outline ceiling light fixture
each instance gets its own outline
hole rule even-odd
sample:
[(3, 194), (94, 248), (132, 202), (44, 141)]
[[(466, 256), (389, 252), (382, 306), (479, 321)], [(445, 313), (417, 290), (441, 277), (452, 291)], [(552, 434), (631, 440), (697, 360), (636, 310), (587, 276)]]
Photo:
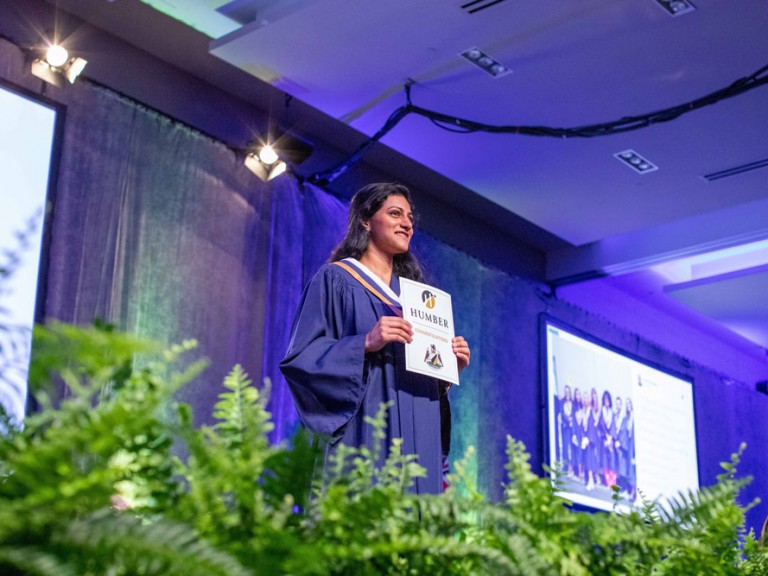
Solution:
[(512, 72), (513, 71), (478, 48), (473, 47), (458, 53), (461, 57), (478, 67), (493, 77), (498, 78)]
[(31, 64), (31, 73), (35, 76), (43, 80), (48, 83), (61, 87), (65, 86), (64, 78), (72, 85), (84, 69), (87, 64), (86, 60), (80, 57), (71, 57), (66, 49), (62, 45), (56, 44), (49, 46), (44, 56), (38, 57), (33, 60)]
[(614, 156), (628, 166), (632, 168), (639, 173), (646, 173), (654, 171), (658, 169), (658, 167), (633, 150), (630, 149), (613, 154)]
[(696, 8), (693, 3), (687, 0), (655, 0), (657, 4), (661, 6), (664, 10), (672, 16), (676, 16), (694, 11)]
[(269, 136), (256, 138), (246, 147), (244, 163), (246, 167), (263, 181), (267, 182), (288, 171), (289, 166), (297, 166), (307, 159), (313, 150), (313, 146), (304, 140), (292, 134), (285, 133), (275, 139)]
[(272, 164), (265, 163), (259, 158), (259, 154), (256, 152), (251, 152), (246, 155), (244, 163), (246, 167), (263, 181), (267, 182), (287, 171), (287, 167), (286, 163), (282, 161), (278, 161)]

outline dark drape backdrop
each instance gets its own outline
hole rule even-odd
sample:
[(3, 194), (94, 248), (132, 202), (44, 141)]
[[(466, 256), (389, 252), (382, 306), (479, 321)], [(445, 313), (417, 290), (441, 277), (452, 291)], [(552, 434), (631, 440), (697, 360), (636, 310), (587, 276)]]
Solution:
[(211, 360), (205, 378), (182, 391), (183, 399), (196, 405), (199, 418), (206, 419), (220, 389), (216, 386), (235, 363), (241, 363), (257, 379), (261, 372), (271, 217), (270, 192), (248, 173), (230, 149), (107, 90), (84, 83), (67, 92), (67, 112), (59, 181), (53, 214), (46, 317), (82, 324), (100, 318), (133, 333), (169, 344), (188, 338), (198, 339), (200, 352)]
[[(256, 382), (271, 379), (275, 442), (290, 436), (298, 420), (277, 364), (286, 348), (292, 317), (303, 286), (342, 236), (346, 227), (346, 204), (318, 188), (284, 177), (266, 185), (253, 176), (230, 148), (104, 88), (83, 81), (51, 95), (67, 107), (58, 191), (53, 211), (46, 316), (86, 324), (98, 317), (139, 335), (168, 343), (197, 338), (201, 355), (210, 359), (210, 368), (181, 394), (193, 406), (199, 422), (208, 421), (224, 375), (239, 362)], [(472, 363), (451, 393), (454, 414), (453, 457), (458, 457), (471, 445), (478, 449), (473, 474), (483, 492), (498, 497), (504, 476), (504, 437), (508, 433), (527, 444), (536, 470), (543, 458), (543, 411), (540, 383), (539, 314), (549, 313), (620, 348), (691, 377), (694, 383), (702, 483), (712, 483), (720, 466), (743, 440), (749, 444), (741, 470), (757, 476), (746, 497), (759, 496), (768, 485), (763, 476), (768, 460), (763, 448), (768, 441), (767, 397), (717, 371), (689, 361), (626, 332), (606, 318), (598, 318), (555, 298), (546, 286), (492, 269), (445, 242), (417, 232), (412, 248), (425, 265), (430, 281), (453, 295), (456, 330), (472, 342)], [(40, 90), (23, 71), (23, 54), (14, 46), (0, 40), (0, 77)], [(763, 506), (751, 511), (751, 525), (759, 527), (767, 509)]]

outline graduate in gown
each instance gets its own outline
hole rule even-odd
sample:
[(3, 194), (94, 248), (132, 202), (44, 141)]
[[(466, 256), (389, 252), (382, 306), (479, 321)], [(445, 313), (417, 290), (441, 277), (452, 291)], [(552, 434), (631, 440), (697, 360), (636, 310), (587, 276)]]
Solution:
[[(365, 417), (375, 415), (384, 401), (393, 403), (387, 414), (385, 453), (393, 438), (403, 438), (403, 453), (417, 455), (419, 464), (427, 470), (427, 477), (416, 479), (414, 488), (417, 493), (440, 493), (443, 489), (443, 469), (450, 442), (450, 412), (447, 395), (449, 383), (405, 370), (404, 345), (412, 340), (412, 327), (401, 315), (398, 301), (400, 276), (423, 282), (422, 270), (409, 250), (414, 218), (410, 192), (403, 185), (384, 183), (365, 186), (353, 198), (350, 206), (348, 231), (346, 237), (306, 287), (294, 321), (289, 349), (279, 367), (287, 380), (303, 424), (323, 442), (326, 463), (340, 444), (374, 447), (373, 428), (365, 422)], [(456, 336), (451, 344), (460, 370), (469, 365), (470, 349), (463, 337)]]
[(637, 495), (636, 484), (635, 452), (634, 433), (634, 422), (633, 407), (631, 398), (627, 396), (625, 411), (618, 434), (618, 440), (620, 444), (619, 451), (619, 468), (623, 481), (621, 485), (622, 489), (627, 492), (627, 498), (634, 501)]
[(592, 388), (590, 394), (590, 405), (585, 426), (585, 436), (582, 442), (585, 449), (585, 464), (587, 479), (587, 483), (586, 487), (587, 491), (593, 490), (599, 481), (600, 457), (600, 440), (599, 425), (601, 412), (596, 389)]
[(600, 449), (600, 464), (602, 473), (601, 478), (604, 485), (611, 487), (616, 484), (616, 454), (615, 450), (616, 426), (612, 397), (609, 391), (605, 390), (602, 396), (602, 405), (599, 426), (599, 435), (601, 440)]
[(563, 470), (566, 475), (572, 473), (574, 467), (573, 446), (573, 440), (575, 417), (574, 405), (570, 385), (564, 386), (564, 394), (560, 406), (560, 425), (562, 448), (560, 458), (563, 464)]

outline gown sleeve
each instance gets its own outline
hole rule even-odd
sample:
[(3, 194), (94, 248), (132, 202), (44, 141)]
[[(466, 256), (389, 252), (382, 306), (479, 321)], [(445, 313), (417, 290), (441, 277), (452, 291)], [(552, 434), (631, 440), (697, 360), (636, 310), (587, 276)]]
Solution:
[(366, 331), (358, 332), (355, 319), (355, 297), (350, 288), (330, 266), (326, 265), (319, 271), (306, 288), (293, 323), (291, 340), (285, 357), (280, 364), (280, 368), (287, 381), (295, 401), (297, 410), (305, 426), (316, 435), (332, 435), (345, 425), (356, 413), (365, 392), (365, 341)]

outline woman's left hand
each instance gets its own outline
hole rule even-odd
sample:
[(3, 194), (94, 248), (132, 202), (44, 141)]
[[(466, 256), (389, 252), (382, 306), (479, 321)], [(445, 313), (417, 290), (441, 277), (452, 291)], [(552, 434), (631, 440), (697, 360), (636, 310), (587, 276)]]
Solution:
[(470, 350), (468, 342), (461, 336), (457, 336), (452, 339), (452, 349), (457, 358), (458, 370), (461, 371), (469, 365), (470, 361)]

